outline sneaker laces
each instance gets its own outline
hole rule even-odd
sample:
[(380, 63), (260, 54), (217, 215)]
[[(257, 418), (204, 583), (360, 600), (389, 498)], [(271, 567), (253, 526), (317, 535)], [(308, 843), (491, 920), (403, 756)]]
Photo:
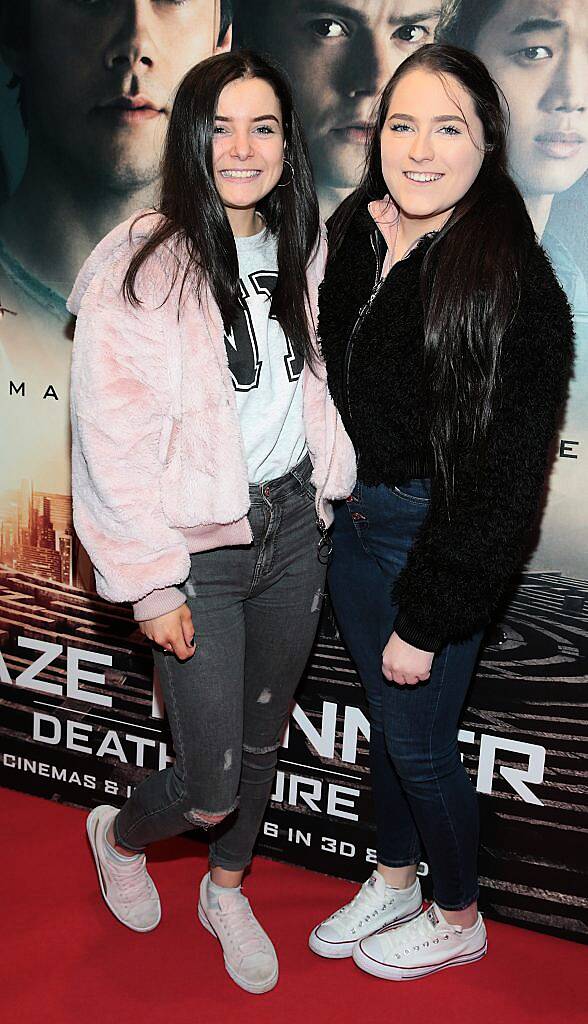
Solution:
[(124, 903), (135, 903), (150, 899), (152, 895), (147, 874), (145, 870), (145, 860), (142, 856), (138, 861), (130, 860), (128, 864), (116, 864), (112, 859), (108, 861), (109, 872), (116, 884)]
[(382, 900), (381, 896), (376, 894), (372, 879), (368, 878), (350, 902), (339, 909), (327, 919), (325, 923), (346, 918), (356, 927), (376, 916), (396, 901), (394, 892), (386, 899)]
[(244, 895), (236, 898), (228, 898), (222, 902), (221, 914), (230, 930), (231, 936), (240, 954), (245, 957), (266, 951), (267, 942), (259, 924), (251, 910), (249, 902)]
[(395, 945), (403, 947), (406, 954), (436, 945), (445, 939), (449, 939), (451, 930), (440, 921), (433, 905), (412, 921), (395, 930), (386, 933), (386, 937)]

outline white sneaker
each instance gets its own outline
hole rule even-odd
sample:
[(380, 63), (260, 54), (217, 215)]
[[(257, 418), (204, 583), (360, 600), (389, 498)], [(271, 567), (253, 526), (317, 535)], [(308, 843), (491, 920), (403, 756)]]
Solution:
[(230, 977), (242, 988), (251, 993), (260, 994), (273, 989), (278, 979), (278, 961), (273, 944), (253, 914), (248, 899), (239, 891), (223, 893), (218, 899), (218, 908), (209, 906), (207, 889), (210, 876), (208, 872), (201, 881), (198, 909), (198, 917), (203, 927), (218, 939), (223, 950), (225, 966)]
[(411, 920), (422, 912), (422, 897), (419, 879), (408, 889), (387, 891), (385, 879), (376, 869), (352, 900), (316, 927), (309, 937), (309, 945), (312, 951), (326, 958), (343, 958), (352, 956), (354, 945), (360, 940), (383, 928), (388, 928)]
[(449, 967), (468, 964), (481, 959), (487, 951), (486, 929), (480, 914), (475, 924), (467, 928), (449, 924), (435, 903), (413, 921), (393, 930), (373, 935), (359, 942), (353, 952), (353, 960), (363, 971), (380, 978), (399, 981), (417, 979)]
[(146, 869), (146, 859), (144, 853), (138, 859), (132, 858), (128, 864), (116, 861), (105, 849), (105, 838), (113, 818), (118, 814), (117, 809), (108, 805), (100, 805), (93, 809), (88, 816), (86, 823), (87, 833), (97, 869), (102, 894), (107, 905), (117, 919), (132, 930), (139, 932), (146, 932), (152, 930), (159, 924), (161, 917), (161, 909), (159, 897), (155, 886)]

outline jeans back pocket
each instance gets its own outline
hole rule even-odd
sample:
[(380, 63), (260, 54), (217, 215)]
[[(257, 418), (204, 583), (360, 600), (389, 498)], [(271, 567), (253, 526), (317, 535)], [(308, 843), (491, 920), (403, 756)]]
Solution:
[(401, 499), (407, 502), (418, 505), (426, 505), (430, 502), (431, 490), (431, 480), (422, 478), (415, 478), (408, 481), (404, 482), (400, 486), (396, 485), (393, 488), (395, 495)]

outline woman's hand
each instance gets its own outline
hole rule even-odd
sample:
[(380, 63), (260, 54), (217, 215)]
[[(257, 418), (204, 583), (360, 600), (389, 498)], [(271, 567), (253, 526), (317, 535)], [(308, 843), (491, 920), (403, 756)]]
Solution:
[(414, 685), (429, 678), (434, 654), (416, 648), (402, 640), (396, 633), (392, 634), (383, 652), (382, 661), (382, 672), (387, 680), (402, 685)]
[(186, 660), (194, 654), (195, 648), (194, 640), (195, 632), (189, 607), (186, 602), (178, 608), (166, 614), (139, 622), (140, 631), (156, 644), (168, 651), (172, 651), (179, 660)]

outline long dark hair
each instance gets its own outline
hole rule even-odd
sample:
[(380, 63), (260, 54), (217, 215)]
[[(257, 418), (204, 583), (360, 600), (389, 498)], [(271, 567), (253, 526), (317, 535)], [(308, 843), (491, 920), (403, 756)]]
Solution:
[(238, 258), (233, 234), (213, 177), (212, 144), (214, 121), (220, 93), (227, 84), (242, 78), (259, 78), (269, 83), (280, 103), (285, 141), (285, 157), (293, 168), (284, 167), (284, 187), (275, 187), (257, 206), (269, 230), (278, 237), (278, 278), (271, 302), (271, 313), (279, 322), (297, 355), (302, 355), (312, 367), (314, 354), (308, 323), (309, 303), (306, 274), (307, 266), (317, 247), (320, 220), (309, 158), (299, 119), (293, 105), (291, 89), (283, 73), (272, 62), (249, 51), (215, 55), (192, 68), (183, 79), (175, 97), (163, 156), (160, 210), (165, 218), (133, 256), (124, 280), (124, 292), (131, 303), (138, 304), (135, 286), (138, 270), (154, 251), (173, 237), (184, 245), (187, 259), (180, 295), (189, 284), (200, 296), (205, 285), (211, 289), (227, 330), (234, 323), (238, 310)]
[(450, 45), (432, 44), (421, 48), (401, 64), (383, 91), (366, 157), (365, 171), (358, 189), (338, 208), (329, 225), (329, 259), (336, 253), (356, 212), (373, 199), (381, 199), (388, 191), (382, 172), (380, 141), (394, 87), (410, 72), (420, 68), (456, 80), (470, 95), (483, 126), (485, 153), (478, 176), (427, 250), (422, 269), (421, 288), (425, 312), (425, 371), (433, 393), (434, 405), (430, 431), (436, 470), (443, 479), (447, 495), (452, 491), (454, 466), (460, 449), (483, 443), (490, 425), (502, 340), (518, 308), (522, 270), (535, 234), (522, 197), (507, 171), (505, 101), (481, 60), (469, 52)]

